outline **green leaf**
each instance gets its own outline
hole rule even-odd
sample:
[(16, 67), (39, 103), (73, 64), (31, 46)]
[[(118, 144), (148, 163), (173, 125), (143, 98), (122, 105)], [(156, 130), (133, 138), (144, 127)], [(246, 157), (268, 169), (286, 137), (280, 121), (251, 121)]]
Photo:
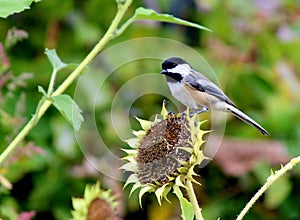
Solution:
[(54, 105), (67, 120), (68, 121), (72, 124), (75, 130), (78, 131), (83, 121), (83, 117), (81, 113), (82, 111), (76, 103), (70, 96), (63, 94), (61, 95), (60, 95), (52, 97), (53, 103)]
[(30, 9), (30, 7), (29, 7), (34, 0), (1, 0), (0, 3), (0, 17), (5, 18), (12, 14), (17, 13), (23, 11), (27, 9)]
[(191, 203), (185, 198), (184, 198), (182, 193), (179, 187), (180, 186), (174, 186), (173, 189), (174, 189), (174, 193), (177, 197), (179, 199), (182, 212), (181, 216), (183, 220), (193, 220), (194, 218), (194, 211)]
[(55, 71), (59, 71), (60, 70), (66, 66), (68, 65), (64, 63), (63, 63), (57, 54), (55, 49), (50, 49), (46, 48), (45, 50), (45, 54), (46, 54), (52, 66)]
[(198, 24), (186, 21), (187, 20), (180, 19), (168, 14), (160, 14), (151, 9), (146, 9), (142, 7), (138, 7), (140, 8), (137, 8), (133, 17), (132, 18), (134, 21), (139, 20), (155, 20), (163, 22), (167, 22), (182, 25), (189, 26), (200, 29), (211, 31), (211, 30), (205, 27)]

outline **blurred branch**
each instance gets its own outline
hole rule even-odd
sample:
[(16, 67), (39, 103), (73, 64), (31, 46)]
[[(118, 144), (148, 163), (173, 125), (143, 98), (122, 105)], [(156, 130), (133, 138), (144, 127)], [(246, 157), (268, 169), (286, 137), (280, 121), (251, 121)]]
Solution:
[[(127, 0), (123, 1), (117, 1), (118, 6), (118, 10), (116, 15), (110, 26), (107, 31), (103, 37), (92, 50), (79, 65), (65, 80), (52, 94), (52, 96), (56, 96), (62, 94), (71, 84), (77, 77), (86, 67), (98, 54), (109, 41), (116, 37), (115, 33), (119, 24), (128, 8), (131, 4), (132, 0)], [(0, 156), (0, 166), (9, 154), (13, 151), (29, 132), (36, 124), (50, 106), (52, 104), (50, 100), (43, 97), (40, 101), (37, 108), (36, 112), (31, 119), (20, 132), (15, 138), (2, 153)]]
[[(209, 29), (205, 27), (198, 24), (186, 21), (172, 16), (168, 14), (160, 14), (150, 9), (147, 9), (140, 7), (136, 9), (134, 15), (130, 18), (119, 28), (118, 27), (125, 13), (131, 4), (133, 0), (116, 0), (118, 10), (116, 15), (107, 31), (100, 41), (96, 45), (92, 50), (78, 66), (52, 94), (52, 90), (56, 75), (55, 70), (52, 74), (47, 94), (40, 101), (37, 107), (36, 112), (31, 119), (10, 144), (3, 152), (0, 156), (0, 166), (4, 160), (16, 147), (36, 124), (46, 111), (52, 103), (52, 101), (50, 98), (60, 95), (69, 87), (78, 76), (87, 66), (98, 54), (109, 41), (119, 36), (129, 25), (135, 21), (140, 20), (155, 20), (163, 22), (168, 22), (192, 27), (205, 30), (210, 31)], [(41, 86), (38, 90), (42, 91)]]
[(244, 208), (239, 215), (236, 220), (242, 220), (243, 218), (249, 210), (264, 192), (280, 177), (286, 173), (299, 163), (300, 163), (300, 156), (294, 158), (293, 159), (279, 170), (274, 173), (272, 171), (272, 173), (268, 178), (266, 182), (251, 199)]

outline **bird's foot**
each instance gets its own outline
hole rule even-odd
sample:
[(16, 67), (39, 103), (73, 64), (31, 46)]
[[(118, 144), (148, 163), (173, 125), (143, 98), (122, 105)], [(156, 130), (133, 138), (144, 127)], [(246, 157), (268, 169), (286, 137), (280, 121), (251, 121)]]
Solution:
[(206, 107), (201, 108), (203, 109), (198, 109), (190, 112), (190, 117), (192, 117), (196, 114), (200, 114), (208, 111), (208, 108)]
[[(207, 107), (203, 107), (202, 109), (190, 110), (189, 116), (192, 117), (196, 114), (197, 114), (197, 115), (205, 112), (209, 110), (208, 109)], [(185, 116), (186, 115), (186, 111), (184, 111), (180, 113), (181, 116)]]

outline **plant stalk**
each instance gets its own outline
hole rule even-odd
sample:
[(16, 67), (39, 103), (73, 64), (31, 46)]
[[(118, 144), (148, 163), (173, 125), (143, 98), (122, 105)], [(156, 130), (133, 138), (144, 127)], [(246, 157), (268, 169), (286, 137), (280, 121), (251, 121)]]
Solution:
[(191, 181), (187, 181), (186, 184), (187, 189), (187, 193), (194, 210), (195, 215), (197, 220), (204, 220), (204, 219), (201, 212), (201, 208), (199, 206), (194, 190), (193, 185)]
[(48, 89), (47, 94), (48, 97), (50, 97), (52, 93), (54, 86), (56, 76), (57, 72), (55, 69), (52, 73), (50, 80)]
[(257, 192), (246, 205), (239, 215), (238, 216), (236, 220), (242, 220), (243, 218), (250, 209), (263, 193), (280, 177), (286, 173), (293, 168), (296, 164), (300, 163), (300, 156), (297, 157), (292, 159), (291, 160), (291, 161), (284, 166), (279, 170), (270, 176), (268, 178), (266, 182)]
[[(118, 26), (122, 19), (125, 13), (131, 4), (133, 0), (127, 0), (122, 4), (118, 3), (118, 10), (116, 15), (107, 31), (103, 37), (96, 45), (80, 64), (65, 80), (52, 94), (52, 96), (56, 96), (62, 94), (73, 82), (77, 77), (86, 67), (98, 54), (109, 41), (116, 37), (121, 33), (116, 34)], [(29, 122), (28, 122), (14, 139), (0, 155), (0, 167), (3, 162), (18, 145), (32, 129), (50, 106), (52, 102), (47, 99), (42, 98), (42, 100), (40, 101), (35, 114), (32, 117)], [(122, 32), (125, 30), (123, 28)], [(51, 85), (48, 87), (51, 88)]]

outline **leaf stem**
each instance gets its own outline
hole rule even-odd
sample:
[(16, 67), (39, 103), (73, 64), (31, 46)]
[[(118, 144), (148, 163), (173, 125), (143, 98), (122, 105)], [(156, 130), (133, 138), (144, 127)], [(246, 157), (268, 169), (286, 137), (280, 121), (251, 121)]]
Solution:
[[(118, 26), (128, 8), (131, 4), (133, 0), (123, 0), (125, 1), (121, 4), (118, 3), (118, 9), (117, 13), (110, 26), (105, 34), (91, 51), (80, 64), (51, 95), (54, 96), (62, 94), (72, 83), (77, 77), (86, 67), (97, 55), (109, 41), (118, 36), (115, 34)], [(35, 125), (44, 114), (51, 104), (51, 101), (43, 97), (39, 103), (36, 112), (29, 121), (14, 139), (7, 147), (0, 156), (0, 167), (3, 162), (8, 156), (18, 145)], [(52, 73), (52, 75), (49, 86), (48, 94), (52, 92), (53, 87), (55, 78)]]
[(135, 14), (134, 16), (128, 19), (121, 27), (116, 30), (115, 35), (116, 37), (120, 35), (127, 29), (130, 24), (134, 22), (134, 18)]
[(236, 220), (242, 220), (243, 218), (249, 210), (264, 192), (280, 177), (286, 173), (293, 168), (296, 164), (300, 163), (300, 156), (294, 158), (293, 159), (279, 170), (269, 176), (266, 182), (257, 192), (246, 205), (239, 215), (238, 216)]
[(47, 94), (48, 97), (50, 97), (53, 91), (55, 80), (57, 72), (58, 71), (54, 69), (51, 75), (51, 79), (50, 80), (48, 89)]
[(188, 196), (193, 207), (195, 215), (197, 220), (204, 220), (204, 219), (201, 212), (201, 208), (199, 206), (194, 190), (192, 182), (188, 180), (186, 183), (187, 191)]

